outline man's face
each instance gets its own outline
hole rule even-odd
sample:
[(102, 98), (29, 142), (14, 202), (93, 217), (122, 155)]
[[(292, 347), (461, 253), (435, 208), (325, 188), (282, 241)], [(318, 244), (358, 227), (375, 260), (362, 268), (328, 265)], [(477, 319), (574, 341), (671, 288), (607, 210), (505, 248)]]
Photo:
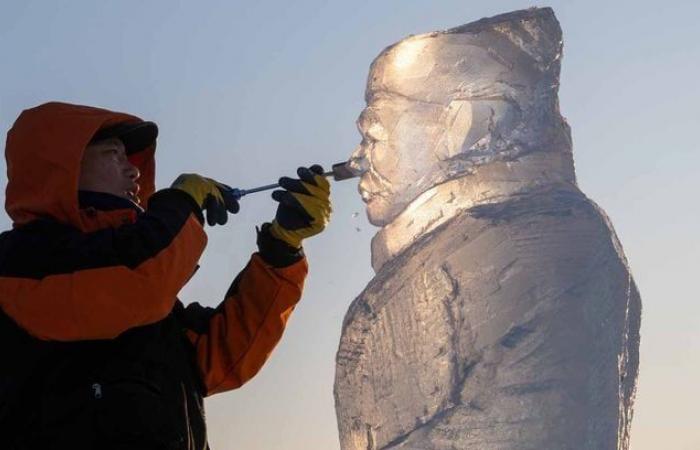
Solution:
[(139, 186), (136, 182), (140, 175), (138, 169), (128, 161), (124, 145), (118, 138), (111, 138), (91, 144), (86, 147), (81, 163), (79, 182), (79, 189), (90, 191), (107, 193), (136, 201)]

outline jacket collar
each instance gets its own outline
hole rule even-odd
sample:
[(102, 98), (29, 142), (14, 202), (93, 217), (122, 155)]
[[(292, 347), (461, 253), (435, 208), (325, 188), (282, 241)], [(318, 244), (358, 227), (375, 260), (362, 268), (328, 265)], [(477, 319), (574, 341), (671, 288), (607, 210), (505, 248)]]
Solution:
[(139, 214), (143, 213), (143, 209), (138, 205), (127, 199), (110, 194), (90, 191), (79, 191), (78, 195), (79, 207), (79, 213), (81, 217), (83, 231), (88, 232), (106, 228), (115, 228), (127, 224), (133, 223)]
[(123, 209), (132, 209), (138, 212), (143, 212), (143, 210), (140, 206), (128, 199), (111, 194), (99, 192), (81, 190), (78, 193), (79, 209), (93, 208), (100, 211), (111, 211)]

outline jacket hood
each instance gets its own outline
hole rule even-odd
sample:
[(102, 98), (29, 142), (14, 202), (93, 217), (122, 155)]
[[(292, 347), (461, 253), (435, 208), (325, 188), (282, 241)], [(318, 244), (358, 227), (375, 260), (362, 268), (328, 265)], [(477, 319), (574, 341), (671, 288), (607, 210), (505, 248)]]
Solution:
[[(84, 150), (97, 131), (121, 123), (138, 123), (144, 120), (132, 115), (86, 106), (52, 102), (22, 112), (8, 133), (5, 152), (8, 178), (5, 207), (15, 226), (21, 225), (36, 219), (49, 217), (82, 229), (88, 228), (80, 211), (78, 196), (78, 185), (81, 162)], [(129, 159), (140, 171), (139, 186), (140, 205), (144, 207), (155, 189), (155, 143), (142, 151), (129, 155)]]

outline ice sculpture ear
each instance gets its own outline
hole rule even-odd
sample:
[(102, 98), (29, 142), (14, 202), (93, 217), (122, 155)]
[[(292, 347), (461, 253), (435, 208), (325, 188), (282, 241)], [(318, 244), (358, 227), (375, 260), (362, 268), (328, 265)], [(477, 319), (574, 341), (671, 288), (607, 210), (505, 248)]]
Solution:
[(444, 133), (441, 140), (438, 144), (437, 153), (441, 160), (446, 161), (462, 153), (467, 137), (472, 129), (473, 119), (473, 110), (471, 102), (464, 100), (453, 100), (445, 109), (443, 116), (443, 122), (447, 124), (453, 124)]
[(445, 108), (443, 115), (443, 120), (445, 131), (435, 151), (442, 161), (452, 161), (455, 165), (450, 170), (450, 174), (457, 174), (460, 170), (460, 166), (477, 166), (486, 155), (507, 146), (510, 130), (514, 129), (520, 118), (520, 110), (510, 102), (502, 99), (482, 100), (473, 100), (457, 99), (450, 102)]

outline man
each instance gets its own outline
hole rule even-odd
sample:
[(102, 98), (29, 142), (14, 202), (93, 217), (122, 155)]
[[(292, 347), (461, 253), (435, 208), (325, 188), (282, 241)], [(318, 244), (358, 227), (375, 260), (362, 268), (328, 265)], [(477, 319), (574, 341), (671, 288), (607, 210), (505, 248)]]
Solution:
[(49, 103), (23, 112), (8, 133), (6, 152), (8, 175), (6, 207), (14, 228), (0, 235), (0, 342), (5, 360), (0, 366), (0, 449), (208, 449), (202, 397), (239, 387), (257, 373), (280, 338), (288, 318), (300, 298), (308, 267), (301, 246), (302, 240), (323, 230), (330, 216), (329, 185), (320, 167), (299, 168), (300, 179), (280, 178), (281, 189), (272, 195), (280, 203), (274, 221), (262, 225), (257, 238), (259, 250), (233, 282), (217, 309), (193, 303), (185, 307), (175, 296), (194, 273), (207, 241), (203, 226), (205, 213), (208, 225), (223, 224), (240, 207), (227, 186), (194, 174), (181, 175), (170, 188), (154, 192), (156, 125), (130, 115), (85, 106)]

